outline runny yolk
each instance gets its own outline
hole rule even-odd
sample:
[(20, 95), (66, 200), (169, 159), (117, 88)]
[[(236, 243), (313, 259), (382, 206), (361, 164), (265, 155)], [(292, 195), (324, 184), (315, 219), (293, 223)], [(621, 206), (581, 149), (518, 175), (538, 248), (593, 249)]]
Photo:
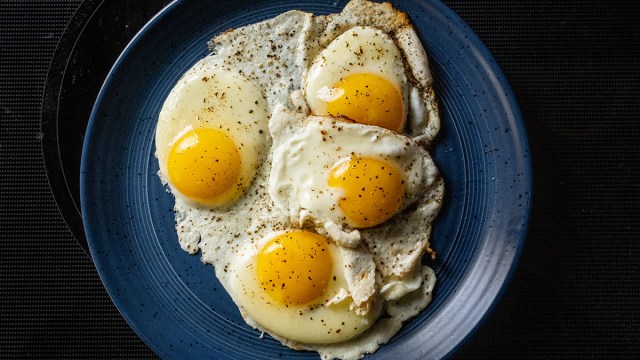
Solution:
[(404, 115), (403, 110), (402, 96), (395, 86), (385, 79), (376, 75), (367, 73), (355, 73), (342, 78), (332, 89), (333, 95), (327, 103), (327, 114), (334, 116), (343, 116), (362, 124), (380, 126), (399, 133), (402, 129)]
[(393, 164), (377, 159), (352, 156), (336, 163), (329, 172), (328, 186), (343, 188), (344, 193), (339, 200), (339, 206), (353, 227), (364, 228), (377, 225), (389, 219), (400, 208), (405, 190), (403, 175)]
[(232, 139), (223, 132), (213, 129), (197, 129), (188, 132), (176, 141), (170, 152), (168, 159), (168, 173), (172, 183), (179, 192), (189, 197), (202, 200), (214, 200), (232, 189), (237, 182), (240, 173), (241, 161), (238, 149)]
[(285, 233), (274, 238), (267, 243), (258, 255), (257, 262), (258, 279), (261, 287), (273, 300), (286, 305), (299, 305), (308, 303), (322, 296), (329, 282), (332, 271), (332, 261), (328, 241), (320, 235), (311, 232), (300, 230), (296, 230)]

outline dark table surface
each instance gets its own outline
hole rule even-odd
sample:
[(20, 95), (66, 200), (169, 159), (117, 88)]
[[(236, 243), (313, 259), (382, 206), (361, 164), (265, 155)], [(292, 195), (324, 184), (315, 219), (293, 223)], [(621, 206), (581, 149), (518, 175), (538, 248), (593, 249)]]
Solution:
[[(528, 235), (521, 262), (508, 289), (488, 322), (456, 357), (503, 359), (526, 358), (640, 358), (640, 163), (640, 6), (634, 1), (581, 2), (553, 1), (444, 1), (470, 25), (494, 55), (513, 88), (523, 114), (530, 141), (534, 175), (533, 204)], [(162, 1), (47, 1), (0, 1), (0, 357), (127, 358), (152, 358), (156, 357), (128, 326), (110, 300), (89, 257), (78, 211), (78, 170), (84, 128), (97, 91), (114, 60), (137, 30), (167, 3)]]

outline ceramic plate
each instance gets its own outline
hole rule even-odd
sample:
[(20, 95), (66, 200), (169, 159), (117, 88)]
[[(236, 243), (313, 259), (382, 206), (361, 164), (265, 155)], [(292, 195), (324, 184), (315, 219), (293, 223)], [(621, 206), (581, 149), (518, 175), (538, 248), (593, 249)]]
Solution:
[[(157, 117), (166, 96), (181, 75), (208, 52), (206, 44), (211, 37), (225, 30), (260, 21), (293, 9), (323, 14), (340, 11), (346, 2), (314, 1), (248, 1), (215, 2), (194, 0), (173, 2), (151, 20), (130, 43), (111, 70), (96, 101), (86, 134), (81, 165), (81, 201), (84, 225), (92, 255), (103, 283), (123, 316), (142, 339), (161, 357), (175, 359), (214, 359), (319, 358), (316, 353), (292, 351), (244, 324), (236, 307), (214, 276), (213, 268), (202, 264), (198, 256), (189, 255), (180, 249), (174, 227), (173, 198), (162, 186), (157, 176), (158, 165), (154, 155), (154, 136)], [(434, 158), (446, 182), (444, 205), (434, 228), (431, 246), (438, 252), (437, 260), (426, 262), (436, 270), (438, 281), (431, 305), (417, 317), (407, 322), (401, 331), (369, 358), (442, 358), (454, 354), (488, 316), (504, 289), (515, 267), (525, 239), (530, 203), (531, 173), (525, 129), (516, 102), (508, 84), (493, 58), (479, 39), (457, 15), (438, 1), (407, 0), (394, 3), (399, 9), (408, 13), (428, 52), (441, 112), (442, 129), (432, 150)]]

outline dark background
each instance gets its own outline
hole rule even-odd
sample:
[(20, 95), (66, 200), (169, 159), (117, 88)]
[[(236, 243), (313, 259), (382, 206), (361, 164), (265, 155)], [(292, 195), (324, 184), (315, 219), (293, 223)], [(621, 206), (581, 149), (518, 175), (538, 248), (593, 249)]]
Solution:
[[(640, 156), (640, 6), (634, 1), (571, 2), (559, 1), (445, 1), (478, 33), (505, 72), (519, 102), (529, 136), (534, 172), (533, 206), (527, 240), (521, 262), (506, 293), (485, 325), (457, 356), (462, 359), (569, 358), (640, 358)], [(86, 120), (98, 90), (114, 60), (137, 30), (167, 2), (159, 1), (72, 0), (68, 1), (2, 1), (0, 10), (0, 358), (152, 358), (156, 357), (126, 324), (110, 300), (87, 253), (77, 208), (78, 167)]]

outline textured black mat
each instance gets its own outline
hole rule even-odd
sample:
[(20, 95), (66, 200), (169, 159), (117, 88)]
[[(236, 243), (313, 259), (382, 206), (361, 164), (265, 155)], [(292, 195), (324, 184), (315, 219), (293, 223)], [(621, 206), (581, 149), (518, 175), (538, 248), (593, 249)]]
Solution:
[[(491, 318), (457, 357), (462, 358), (640, 358), (640, 181), (640, 28), (640, 6), (633, 2), (445, 1), (480, 35), (503, 69), (518, 98), (529, 135), (534, 173), (534, 200), (529, 234), (521, 263), (508, 290)], [(165, 4), (161, 1), (0, 1), (0, 358), (155, 358), (154, 354), (133, 333), (112, 304), (87, 254), (78, 211), (78, 171), (82, 138), (87, 117), (104, 76), (124, 46), (137, 30)]]

